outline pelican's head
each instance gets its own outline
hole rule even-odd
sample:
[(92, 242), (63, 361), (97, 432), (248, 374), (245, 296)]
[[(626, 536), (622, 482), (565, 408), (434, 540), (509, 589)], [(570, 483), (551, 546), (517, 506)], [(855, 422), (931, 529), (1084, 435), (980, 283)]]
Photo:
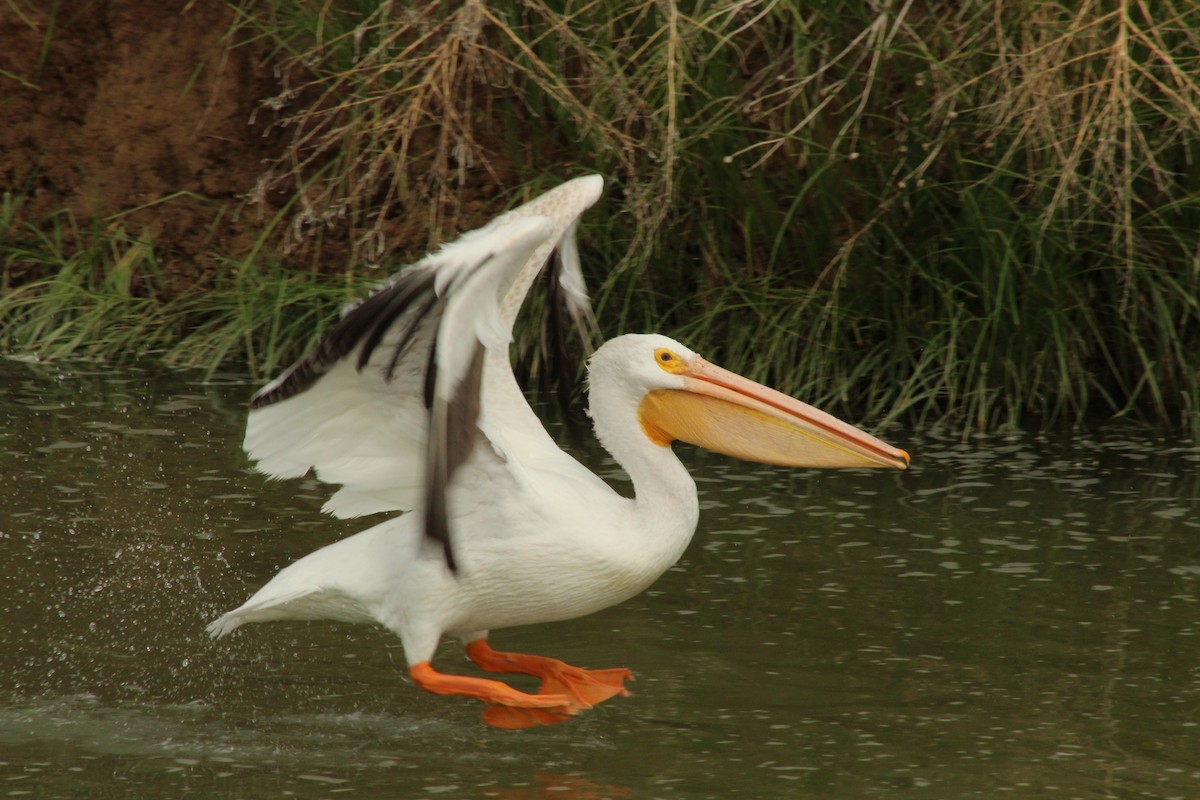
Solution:
[(714, 365), (670, 338), (656, 334), (620, 336), (604, 344), (592, 357), (590, 372), (595, 390), (596, 377), (603, 372), (606, 381), (619, 381), (621, 394), (635, 404), (642, 433), (653, 443), (666, 448), (676, 439), (730, 456), (756, 462), (795, 467), (888, 467), (905, 470), (910, 460), (908, 454), (816, 408)]

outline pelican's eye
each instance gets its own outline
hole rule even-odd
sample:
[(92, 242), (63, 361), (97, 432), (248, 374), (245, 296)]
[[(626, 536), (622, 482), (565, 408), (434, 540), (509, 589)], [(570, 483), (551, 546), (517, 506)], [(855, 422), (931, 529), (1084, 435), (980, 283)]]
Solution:
[(686, 364), (682, 358), (671, 350), (667, 348), (658, 348), (655, 352), (655, 358), (659, 367), (665, 371), (674, 374), (678, 374), (683, 373), (686, 369)]

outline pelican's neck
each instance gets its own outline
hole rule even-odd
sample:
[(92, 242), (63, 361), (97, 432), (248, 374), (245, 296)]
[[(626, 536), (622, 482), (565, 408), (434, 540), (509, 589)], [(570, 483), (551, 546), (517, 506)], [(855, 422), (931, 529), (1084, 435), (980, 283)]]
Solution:
[(597, 438), (632, 480), (637, 514), (647, 528), (656, 529), (663, 527), (678, 531), (686, 528), (685, 546), (695, 529), (698, 518), (698, 503), (695, 482), (670, 447), (656, 444), (645, 434), (638, 416), (638, 398), (620, 381), (592, 372), (589, 389), (589, 411)]

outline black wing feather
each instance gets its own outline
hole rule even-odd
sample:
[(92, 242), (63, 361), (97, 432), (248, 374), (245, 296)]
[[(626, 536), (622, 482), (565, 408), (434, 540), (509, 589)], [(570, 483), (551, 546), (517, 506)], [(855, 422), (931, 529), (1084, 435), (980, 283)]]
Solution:
[[(391, 282), (348, 310), (323, 336), (310, 352), (286, 371), (282, 377), (251, 398), (250, 409), (257, 409), (286, 400), (309, 389), (336, 363), (350, 354), (362, 343), (356, 367), (360, 372), (366, 365), (391, 326), (404, 314), (413, 312), (414, 317), (398, 344), (384, 376), (390, 381), (397, 363), (411, 343), (417, 327), (439, 301), (434, 294), (434, 274), (432, 270), (411, 269), (402, 273)], [(424, 303), (416, 305), (424, 297)]]
[(486, 351), (482, 343), (476, 343), (469, 368), (450, 399), (434, 398), (430, 409), (430, 434), (427, 453), (427, 473), (425, 515), (425, 535), (441, 544), (447, 566), (453, 572), (458, 572), (448, 523), (447, 489), (455, 471), (470, 455), (477, 439), (483, 366)]
[[(385, 381), (391, 381), (402, 358), (412, 349), (421, 326), (431, 321), (437, 325), (453, 285), (440, 298), (435, 291), (435, 270), (418, 267), (407, 270), (343, 314), (307, 355), (251, 399), (252, 410), (292, 398), (310, 388), (336, 364), (358, 350), (356, 370), (365, 370), (394, 325), (404, 325), (382, 372)], [(440, 543), (449, 570), (458, 572), (448, 522), (447, 489), (455, 471), (468, 459), (477, 440), (481, 387), (486, 348), (477, 341), (467, 370), (449, 398), (437, 398), (438, 335), (431, 337), (425, 365), (423, 400), (429, 415), (424, 532), (427, 537)], [(562, 261), (550, 273), (550, 306), (557, 358), (551, 357), (559, 371), (559, 390), (568, 392), (575, 381), (566, 344), (572, 327), (590, 353), (599, 331), (588, 308), (582, 314), (568, 305), (558, 276)], [(471, 271), (472, 275), (490, 259), (490, 255)], [(572, 310), (569, 316), (562, 311), (564, 306)]]
[[(599, 327), (589, 307), (579, 311), (569, 301), (561, 279), (563, 270), (561, 253), (556, 253), (555, 269), (548, 270), (548, 313), (543, 317), (540, 334), (540, 346), (544, 367), (540, 374), (540, 384), (544, 390), (553, 391), (561, 409), (566, 410), (578, 383), (580, 367), (592, 353), (600, 340)], [(577, 338), (583, 357), (573, 354), (571, 344)]]

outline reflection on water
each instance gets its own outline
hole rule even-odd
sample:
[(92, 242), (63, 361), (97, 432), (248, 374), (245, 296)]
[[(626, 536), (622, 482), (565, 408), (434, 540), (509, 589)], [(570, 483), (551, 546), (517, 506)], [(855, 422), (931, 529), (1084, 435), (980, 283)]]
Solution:
[[(629, 666), (638, 677), (634, 692), (564, 725), (517, 733), (487, 729), (474, 703), (426, 695), (407, 684), (399, 642), (383, 631), (322, 623), (250, 626), (221, 643), (207, 640), (204, 623), (243, 599), (286, 562), (363, 525), (320, 516), (325, 490), (313, 481), (273, 483), (252, 472), (239, 450), (248, 385), (230, 375), (212, 379), (74, 365), (49, 368), (4, 360), (0, 365), (0, 548), (6, 575), (0, 590), (0, 793), (41, 797), (296, 796), (539, 798), (989, 797), (1005, 789), (1021, 797), (1193, 797), (1200, 793), (1200, 530), (1196, 449), (1131, 427), (1108, 428), (1095, 435), (980, 437), (965, 442), (893, 431), (888, 436), (915, 455), (909, 473), (786, 471), (687, 452), (702, 494), (702, 528), (683, 561), (642, 597), (584, 620), (501, 632), (497, 643), (596, 667)], [(616, 473), (601, 452), (583, 454), (607, 477)], [(469, 668), (449, 646), (439, 656), (447, 668)]]

